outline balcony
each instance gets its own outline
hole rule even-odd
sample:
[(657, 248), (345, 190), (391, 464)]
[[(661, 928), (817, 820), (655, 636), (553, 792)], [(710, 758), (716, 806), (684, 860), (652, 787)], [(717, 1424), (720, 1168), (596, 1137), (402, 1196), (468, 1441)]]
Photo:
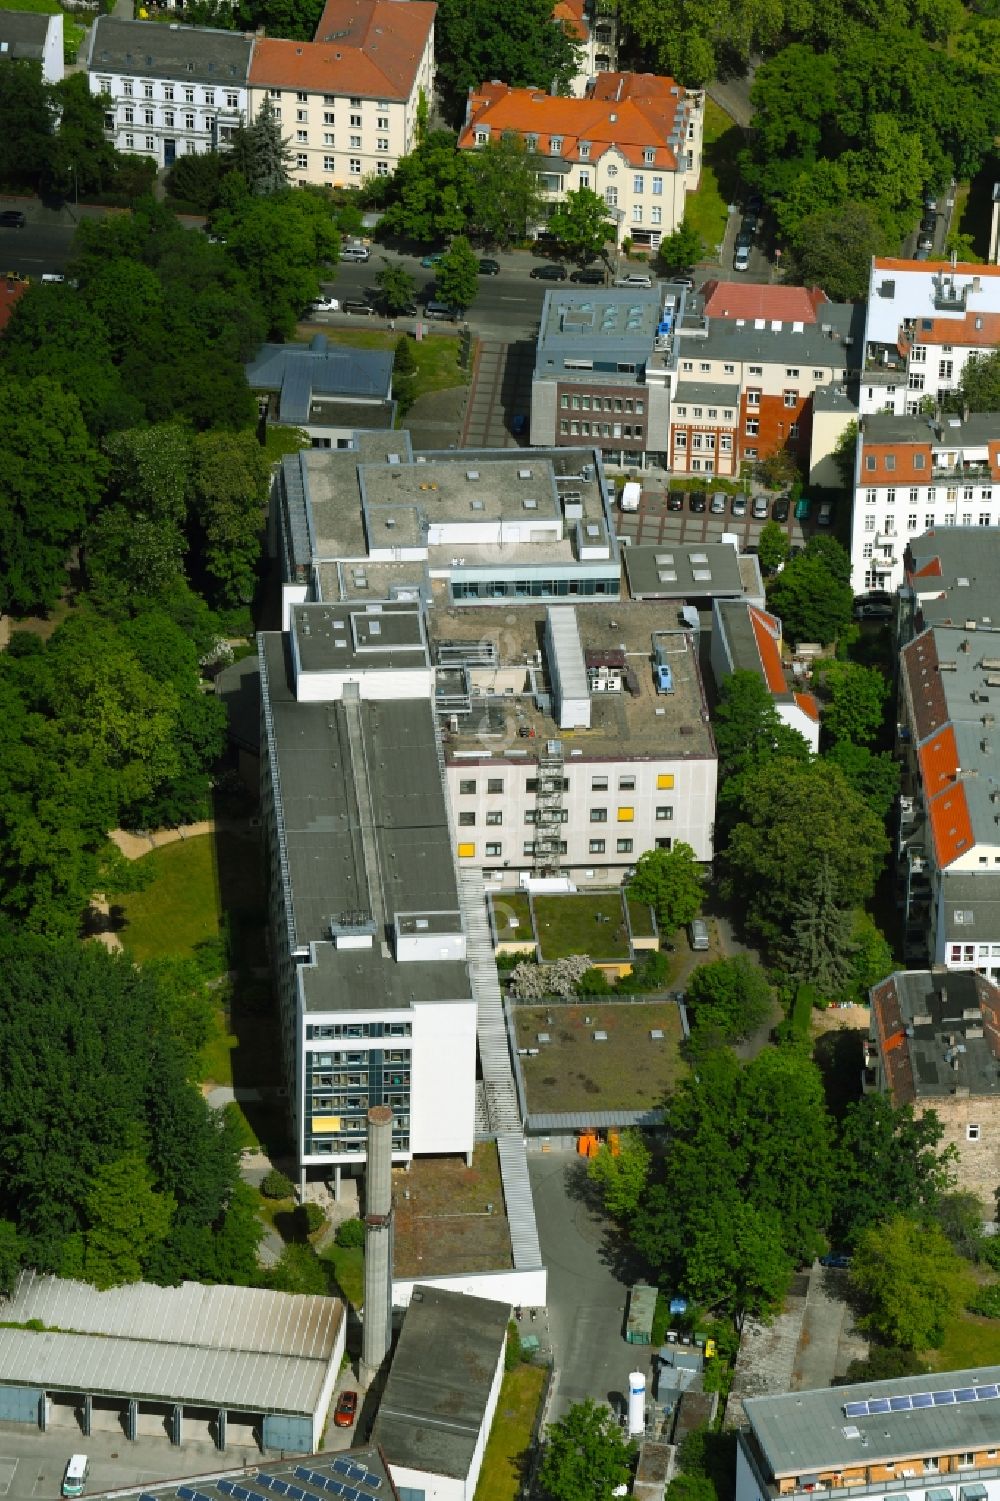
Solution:
[(907, 374), (907, 361), (895, 347), (874, 345), (867, 348), (864, 371), (866, 381), (875, 378), (877, 384), (889, 378), (898, 380), (899, 376)]
[(955, 480), (956, 482), (989, 483), (993, 480), (989, 463), (974, 461), (965, 464), (951, 467), (944, 465), (933, 465), (931, 477), (934, 482)]

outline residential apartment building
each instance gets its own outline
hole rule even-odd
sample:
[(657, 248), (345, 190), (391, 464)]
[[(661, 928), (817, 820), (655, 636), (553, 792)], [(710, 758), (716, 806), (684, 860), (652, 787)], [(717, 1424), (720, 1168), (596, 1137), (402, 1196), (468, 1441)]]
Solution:
[(521, 876), (562, 874), (580, 885), (619, 884), (645, 850), (686, 842), (701, 862), (712, 859), (717, 760), (699, 665), (697, 633), (653, 603), (540, 607), (524, 601), (516, 610), (430, 608), (427, 631), (437, 673), (436, 702), (442, 727), (447, 784), (457, 834), (459, 866), (479, 869), (488, 883), (512, 885)]
[(769, 691), (779, 719), (802, 736), (814, 754), (818, 752), (820, 723), (819, 703), (806, 683), (796, 683), (791, 669), (786, 669), (782, 653), (782, 627), (779, 619), (765, 610), (744, 600), (715, 599), (712, 610), (711, 663), (717, 689), (736, 671), (749, 671), (759, 677)]
[(301, 605), (292, 609), (287, 632), (261, 633), (258, 646), (262, 704), (261, 803), (269, 873), (270, 940), (278, 997), (286, 1081), (300, 1176), (335, 1178), (365, 1161), (367, 1110), (379, 1104), (393, 1109), (393, 1159), (398, 1162), (422, 1153), (471, 1155), (475, 1128), (476, 1018), (432, 699), (434, 678), (420, 605), (381, 601), (347, 606)]
[(178, 156), (224, 149), (237, 127), (247, 121), (249, 106), (249, 75), (253, 40), (238, 33), (147, 21), (132, 21), (106, 15), (96, 19), (90, 32), (86, 66), (91, 93), (102, 98), (105, 110), (105, 134), (118, 150), (150, 156), (160, 168), (169, 168)]
[(884, 414), (861, 417), (857, 450), (851, 544), (852, 581), (855, 591), (898, 588), (902, 581), (906, 543), (928, 531), (948, 527), (990, 527), (1000, 524), (1000, 414), (974, 414), (964, 418)]
[(328, 0), (312, 43), (269, 38), (256, 41), (250, 75), (252, 113), (254, 118), (268, 97), (293, 154), (292, 175), (300, 185), (357, 186), (367, 176), (388, 176), (415, 143), (420, 98), (432, 102), (434, 82), (434, 25), (436, 4), (421, 0)]
[[(760, 288), (744, 300), (742, 287), (709, 283), (705, 300), (691, 299), (677, 325), (677, 383), (671, 404), (668, 461), (672, 473), (737, 476), (744, 462), (751, 463), (787, 448), (801, 465), (808, 466), (811, 451), (813, 393), (831, 385), (846, 388), (857, 358), (864, 311), (854, 305), (828, 303), (798, 288)], [(767, 293), (795, 294), (770, 298)], [(810, 317), (787, 315), (811, 312)]]
[(900, 590), (900, 639), (902, 644), (927, 627), (942, 625), (962, 626), (974, 621), (977, 628), (1000, 624), (997, 597), (1000, 586), (1000, 528), (957, 527), (938, 527), (910, 541), (904, 551), (904, 582)]
[(542, 447), (599, 447), (605, 462), (642, 468), (665, 463), (671, 384), (676, 378), (676, 339), (673, 332), (684, 293), (654, 289), (588, 288), (547, 292), (541, 314), (531, 397), (531, 442)]
[(570, 93), (575, 97), (584, 97), (595, 74), (616, 70), (617, 66), (617, 16), (611, 7), (601, 7), (597, 0), (556, 0), (553, 10), (553, 20), (565, 27), (576, 49), (577, 72), (570, 84)]
[(900, 1501), (996, 1501), (1000, 1494), (1000, 1365), (744, 1399), (747, 1428), (738, 1435), (735, 1501), (805, 1501), (820, 1495), (827, 1501), (881, 1501), (889, 1490)]
[(900, 653), (897, 744), (905, 761), (898, 847), (899, 900), (905, 913), (908, 963), (940, 965), (953, 970), (974, 970), (1000, 982), (1000, 744), (996, 737), (996, 707), (1000, 699), (1000, 628), (971, 617), (961, 625), (928, 627), (906, 645)]
[(936, 264), (874, 257), (870, 277), (860, 397), (861, 414), (887, 412), (899, 415), (933, 412), (943, 397), (957, 390), (966, 363), (1000, 345), (1000, 268), (994, 265)]
[(864, 1088), (887, 1094), (894, 1107), (911, 1106), (917, 1116), (932, 1109), (943, 1127), (941, 1148), (954, 1147), (958, 1190), (976, 1194), (992, 1219), (1000, 1165), (1000, 988), (979, 974), (937, 970), (897, 971), (872, 989), (870, 1034), (865, 1052)]
[(703, 95), (684, 90), (671, 79), (644, 74), (606, 72), (594, 78), (584, 99), (565, 98), (493, 81), (471, 91), (458, 148), (473, 151), (510, 132), (520, 136), (539, 159), (539, 182), (549, 215), (571, 191), (586, 187), (603, 197), (619, 243), (628, 236), (635, 246), (655, 251), (662, 237), (674, 233), (684, 216), (687, 193), (699, 185), (702, 158)]
[(15, 60), (26, 60), (40, 63), (43, 81), (50, 84), (60, 82), (64, 76), (64, 17), (62, 12), (52, 15), (37, 14), (4, 9), (0, 14), (0, 57)]
[(413, 454), (406, 431), (358, 433), (350, 450), (302, 451), (283, 460), (274, 491), (274, 544), (280, 556), (285, 606), (307, 599), (329, 602), (370, 597), (442, 599), (455, 606), (620, 597), (620, 555), (601, 458), (598, 450), (454, 450)]

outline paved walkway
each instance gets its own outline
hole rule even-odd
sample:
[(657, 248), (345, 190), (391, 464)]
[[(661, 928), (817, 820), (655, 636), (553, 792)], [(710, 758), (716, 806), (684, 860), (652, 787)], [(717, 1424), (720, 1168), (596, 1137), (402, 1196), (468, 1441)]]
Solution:
[[(526, 342), (508, 344), (494, 339), (484, 339), (479, 342), (473, 372), (471, 389), (461, 446), (469, 448), (521, 446), (510, 430), (510, 419), (516, 412), (528, 419), (530, 411), (530, 390), (535, 346)], [(527, 443), (527, 429), (524, 438)]]
[(143, 832), (137, 832), (118, 829), (112, 830), (109, 836), (124, 856), (130, 860), (138, 859), (154, 850), (170, 844), (216, 832), (229, 833), (237, 837), (256, 838), (256, 830), (249, 827), (245, 821), (209, 819), (187, 825)]

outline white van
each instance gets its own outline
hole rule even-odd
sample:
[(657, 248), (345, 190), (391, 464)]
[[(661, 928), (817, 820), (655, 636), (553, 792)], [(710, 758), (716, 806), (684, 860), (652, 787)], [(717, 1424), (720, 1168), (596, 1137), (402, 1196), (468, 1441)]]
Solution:
[(620, 498), (620, 507), (623, 512), (637, 512), (640, 506), (641, 494), (641, 486), (638, 482), (630, 481), (624, 484)]
[(75, 1454), (70, 1457), (65, 1470), (61, 1491), (64, 1497), (78, 1497), (82, 1495), (89, 1473), (89, 1462), (86, 1454)]
[(709, 933), (707, 924), (704, 919), (694, 918), (689, 925), (689, 941), (691, 949), (695, 951), (705, 951), (709, 949)]
[(361, 244), (346, 244), (341, 247), (340, 256), (341, 261), (364, 262), (369, 261), (371, 254), (370, 247)]

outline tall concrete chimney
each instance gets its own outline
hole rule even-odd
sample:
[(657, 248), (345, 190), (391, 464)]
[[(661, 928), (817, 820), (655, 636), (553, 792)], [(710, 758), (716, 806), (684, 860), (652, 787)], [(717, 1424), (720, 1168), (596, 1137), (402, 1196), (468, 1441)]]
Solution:
[(365, 1287), (362, 1361), (359, 1374), (361, 1384), (366, 1390), (380, 1373), (391, 1343), (392, 1273), (393, 1229), (392, 1214), (391, 1152), (393, 1111), (387, 1106), (376, 1106), (368, 1111), (367, 1159), (365, 1191)]

